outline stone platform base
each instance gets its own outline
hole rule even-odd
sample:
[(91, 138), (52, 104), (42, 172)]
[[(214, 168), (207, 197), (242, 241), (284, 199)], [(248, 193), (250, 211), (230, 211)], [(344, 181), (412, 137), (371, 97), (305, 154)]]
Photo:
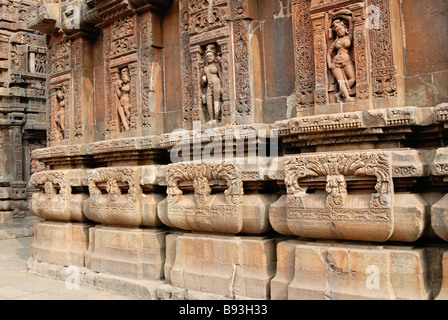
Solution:
[(127, 278), (100, 273), (92, 271), (85, 267), (64, 266), (50, 263), (42, 262), (30, 257), (28, 261), (28, 267), (30, 273), (49, 278), (67, 281), (69, 286), (73, 284), (74, 279), (79, 280), (79, 285), (91, 286), (95, 288), (128, 296), (139, 299), (156, 300), (158, 299), (158, 294), (157, 289), (165, 284), (165, 281), (149, 280), (135, 280)]
[(86, 253), (85, 266), (91, 270), (102, 273), (124, 277), (137, 280), (157, 280), (165, 278), (163, 274), (165, 259), (165, 246), (166, 230), (153, 228), (123, 228), (115, 227), (97, 226), (89, 230), (89, 248)]
[(167, 236), (167, 258), (165, 266), (165, 277), (173, 286), (182, 289), (216, 295), (233, 299), (240, 297), (251, 299), (269, 299), (270, 293), (270, 282), (275, 273), (276, 256), (275, 258), (276, 240), (270, 237), (217, 235), (193, 233), (175, 233)]
[(332, 241), (307, 241), (284, 237), (214, 234), (176, 231), (154, 228), (123, 228), (79, 223), (44, 222), (35, 224), (35, 233), (28, 263), (30, 272), (43, 276), (59, 279), (77, 279), (78, 283), (142, 299), (173, 300), (233, 300), (237, 299), (278, 300), (354, 300), (377, 299), (393, 300), (406, 299), (413, 300), (448, 299), (448, 245), (430, 241), (411, 246), (400, 244), (375, 244)]
[(64, 266), (68, 266), (72, 265), (82, 267), (85, 265), (85, 256), (88, 246), (89, 230), (93, 225), (81, 223), (49, 222), (44, 222), (35, 224), (34, 233), (34, 240), (31, 246), (31, 256), (38, 261), (57, 264)]
[(67, 281), (69, 286), (73, 284), (74, 272), (79, 272), (79, 284), (92, 287), (110, 292), (117, 293), (138, 299), (151, 300), (249, 300), (250, 298), (238, 295), (231, 298), (221, 295), (179, 288), (172, 285), (163, 280), (137, 280), (96, 272), (84, 267), (73, 268), (73, 266), (64, 266), (38, 261), (29, 257), (28, 264), (29, 272), (44, 277)]
[(387, 246), (308, 242), (292, 240), (279, 243), (277, 251), (278, 261), (276, 277), (271, 281), (272, 299), (306, 300), (355, 300), (374, 299), (397, 300), (405, 299), (416, 300), (426, 300), (434, 298), (434, 293), (431, 289), (432, 285), (429, 273), (428, 259), (429, 251), (423, 248), (396, 246)]

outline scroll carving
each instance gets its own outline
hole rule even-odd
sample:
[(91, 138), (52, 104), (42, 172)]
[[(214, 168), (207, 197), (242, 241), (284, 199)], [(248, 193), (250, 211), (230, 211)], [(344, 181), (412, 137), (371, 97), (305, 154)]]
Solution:
[[(229, 163), (207, 163), (203, 162), (201, 163), (183, 163), (168, 165), (167, 174), (167, 210), (166, 217), (162, 213), (161, 219), (165, 224), (174, 226), (180, 229), (230, 233), (240, 233), (243, 229), (243, 223), (242, 208), (241, 204), (243, 200), (243, 185), (241, 177), (241, 171), (239, 167)], [(220, 190), (224, 180), (227, 187), (223, 193), (212, 193), (211, 183), (215, 184)], [(180, 188), (180, 184), (186, 185), (188, 189), (193, 186), (194, 194), (184, 194)]]
[(183, 194), (179, 187), (179, 183), (183, 181), (193, 181), (193, 185), (196, 203), (201, 204), (205, 203), (205, 198), (210, 195), (212, 190), (209, 185), (209, 181), (214, 180), (225, 180), (228, 187), (224, 192), (226, 203), (230, 205), (236, 205), (241, 201), (240, 196), (244, 194), (243, 189), (243, 184), (235, 165), (226, 163), (199, 163), (195, 164), (189, 163), (181, 163), (174, 165), (169, 165), (167, 172), (167, 186), (168, 202), (174, 204), (178, 201), (180, 196)]
[(32, 175), (30, 180), (29, 185), (42, 189), (44, 193), (34, 193), (30, 202), (30, 210), (37, 216), (47, 219), (61, 221), (83, 221), (87, 220), (82, 211), (82, 202), (89, 196), (85, 194), (73, 194), (72, 191), (73, 188), (71, 180), (73, 176), (74, 181), (73, 185), (81, 185), (77, 182), (84, 172), (78, 170), (72, 170), (70, 173), (69, 170), (52, 170), (48, 171), (37, 172)]
[[(285, 162), (285, 182), (287, 189), (287, 220), (289, 228), (294, 231), (296, 235), (307, 237), (327, 237), (331, 238), (384, 241), (390, 237), (393, 230), (393, 214), (392, 209), (393, 193), (392, 170), (390, 156), (384, 153), (357, 153), (308, 155), (288, 157)], [(347, 179), (354, 180), (365, 179), (369, 177), (376, 177), (375, 193), (362, 195), (350, 196), (347, 189)], [(324, 177), (326, 195), (307, 193), (308, 186), (315, 181), (321, 181)], [(365, 234), (360, 234), (354, 229), (364, 230)], [(355, 202), (353, 197), (358, 197)]]
[(314, 103), (314, 97), (313, 93), (314, 89), (314, 77), (313, 32), (310, 13), (310, 0), (293, 0), (291, 5), (292, 5), (294, 29), (295, 44), (296, 86), (295, 84), (297, 116), (308, 116), (314, 114), (310, 108)]
[(373, 92), (374, 96), (379, 97), (395, 96), (397, 93), (397, 80), (396, 76), (397, 72), (395, 65), (393, 48), (392, 47), (392, 34), (391, 15), (389, 5), (389, 1), (383, 0), (371, 0), (370, 4), (379, 8), (380, 29), (371, 28), (370, 33), (370, 41), (372, 60), (373, 82)]

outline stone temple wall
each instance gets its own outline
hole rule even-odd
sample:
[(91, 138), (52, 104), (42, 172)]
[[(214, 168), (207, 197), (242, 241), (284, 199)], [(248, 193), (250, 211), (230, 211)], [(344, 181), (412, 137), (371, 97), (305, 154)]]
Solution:
[(0, 139), (1, 143), (0, 158), (0, 239), (20, 237), (33, 235), (33, 223), (41, 220), (34, 216), (28, 209), (28, 202), (36, 189), (26, 184), (31, 174), (45, 169), (44, 164), (30, 158), (32, 151), (46, 146), (46, 62), (47, 46), (45, 36), (26, 27), (26, 15), (37, 2), (9, 0), (0, 2)]
[(31, 157), (49, 169), (32, 175), (28, 187), (39, 189), (29, 202), (30, 210), (45, 221), (35, 224), (29, 267), (32, 273), (66, 279), (75, 265), (82, 283), (149, 299), (446, 299), (448, 292), (448, 157), (447, 142), (448, 104), (447, 1), (391, 0), (92, 0), (84, 1), (45, 1), (27, 15), (27, 27), (47, 36), (46, 73), (47, 147), (34, 150)]

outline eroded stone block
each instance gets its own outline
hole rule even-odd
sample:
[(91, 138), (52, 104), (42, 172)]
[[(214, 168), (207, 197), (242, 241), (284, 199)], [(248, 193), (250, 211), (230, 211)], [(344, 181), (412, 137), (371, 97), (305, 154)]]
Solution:
[(156, 280), (163, 279), (164, 275), (165, 251), (165, 243), (166, 231), (161, 229), (139, 229), (98, 226), (90, 230), (89, 250), (86, 256), (86, 266), (93, 271), (139, 280)]
[(271, 283), (272, 299), (309, 300), (320, 300), (329, 299), (333, 300), (372, 299), (424, 299), (431, 299), (431, 292), (427, 283), (427, 267), (425, 257), (425, 250), (408, 247), (385, 247), (362, 245), (319, 243), (310, 243), (298, 241), (285, 241), (278, 244), (278, 262), (277, 274)]
[(38, 261), (65, 266), (85, 266), (85, 257), (89, 242), (89, 229), (93, 226), (82, 223), (43, 222), (35, 224), (34, 231), (34, 240), (31, 246), (31, 257)]
[(190, 290), (216, 294), (227, 297), (240, 296), (250, 298), (265, 299), (269, 298), (269, 283), (275, 272), (275, 240), (261, 237), (239, 237), (192, 234), (177, 235), (175, 241), (176, 251), (171, 270), (164, 270), (170, 273), (169, 277), (173, 286)]

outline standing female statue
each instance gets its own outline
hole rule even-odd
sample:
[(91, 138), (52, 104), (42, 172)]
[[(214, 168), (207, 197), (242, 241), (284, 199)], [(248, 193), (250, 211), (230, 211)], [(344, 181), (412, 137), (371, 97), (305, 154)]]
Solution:
[[(350, 55), (350, 51), (352, 47), (353, 39), (353, 19), (350, 10), (340, 10), (340, 11), (333, 13), (333, 19), (329, 33), (329, 38), (332, 39), (335, 32), (336, 38), (331, 44), (327, 53), (327, 60), (328, 66), (337, 81), (339, 87), (339, 91), (336, 95), (337, 100), (342, 101), (344, 97), (346, 101), (354, 101), (354, 89), (356, 81), (355, 68), (354, 63)], [(348, 27), (346, 24), (344, 21), (348, 21)]]
[(116, 88), (116, 92), (120, 102), (118, 106), (118, 111), (120, 119), (125, 131), (129, 131), (130, 115), (130, 82), (129, 69), (125, 67), (121, 71), (121, 78), (117, 72)]
[(57, 129), (59, 132), (61, 137), (64, 138), (65, 124), (65, 95), (62, 89), (58, 89), (56, 93), (56, 106), (55, 121)]
[(210, 123), (216, 123), (220, 117), (221, 107), (222, 84), (221, 83), (222, 71), (220, 63), (218, 58), (216, 44), (209, 44), (206, 48), (205, 54), (206, 62), (201, 79), (201, 86), (205, 88), (205, 92), (202, 97), (203, 105), (207, 105), (207, 109), (210, 117)]

